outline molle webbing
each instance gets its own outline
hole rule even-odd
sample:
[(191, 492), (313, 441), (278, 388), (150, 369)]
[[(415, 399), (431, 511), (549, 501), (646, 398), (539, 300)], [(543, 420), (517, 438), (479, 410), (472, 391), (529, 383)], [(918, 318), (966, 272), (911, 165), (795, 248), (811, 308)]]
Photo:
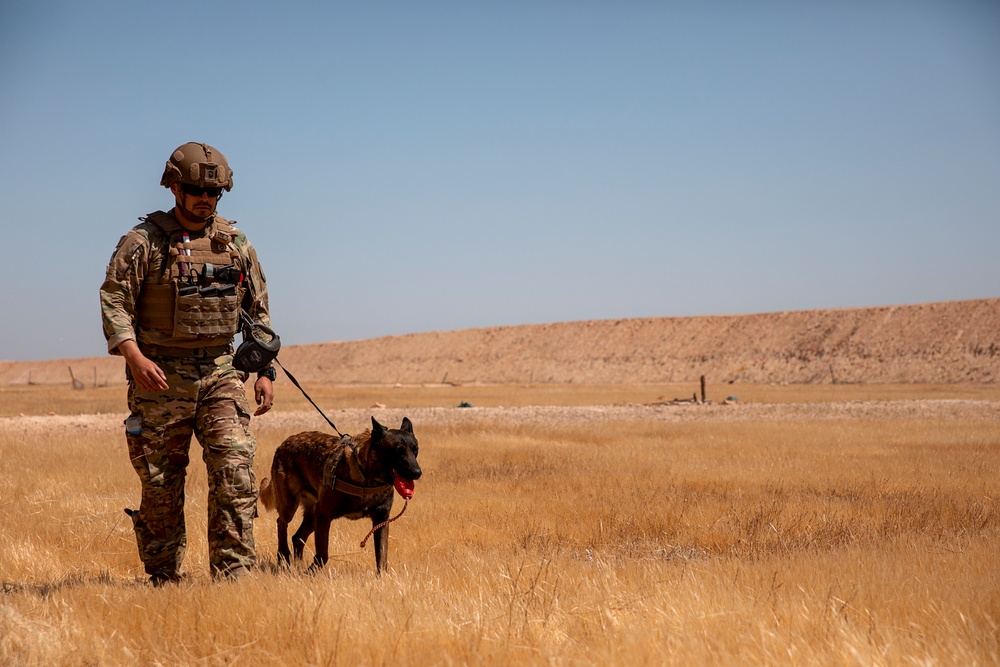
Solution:
[(168, 237), (166, 265), (161, 276), (147, 275), (138, 300), (138, 322), (141, 328), (156, 330), (166, 334), (171, 338), (160, 342), (166, 345), (186, 346), (227, 345), (238, 330), (240, 301), (242, 297), (242, 285), (236, 287), (235, 293), (224, 296), (209, 294), (197, 289), (197, 277), (204, 274), (206, 263), (218, 266), (239, 262), (239, 254), (230, 242), (238, 231), (224, 220), (218, 218), (203, 232), (185, 241), (185, 231), (172, 216), (162, 212), (155, 212), (145, 219), (157, 225)]
[(137, 306), (138, 314), (138, 322), (141, 328), (172, 332), (174, 319), (174, 307), (176, 296), (176, 288), (173, 283), (163, 284), (145, 283), (142, 288)]

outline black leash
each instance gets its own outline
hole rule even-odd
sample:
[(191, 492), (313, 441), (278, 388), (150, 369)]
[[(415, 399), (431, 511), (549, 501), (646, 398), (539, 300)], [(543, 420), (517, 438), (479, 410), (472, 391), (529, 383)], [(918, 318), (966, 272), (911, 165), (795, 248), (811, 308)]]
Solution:
[(301, 386), (292, 374), (275, 358), (274, 362), (278, 364), (288, 378), (299, 390), (327, 422), (340, 437), (344, 437), (334, 424), (323, 412)]

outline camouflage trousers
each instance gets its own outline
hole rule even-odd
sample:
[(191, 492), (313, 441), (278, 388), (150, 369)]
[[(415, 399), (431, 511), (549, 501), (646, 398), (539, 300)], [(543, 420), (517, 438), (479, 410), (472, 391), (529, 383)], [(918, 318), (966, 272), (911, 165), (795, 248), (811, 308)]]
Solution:
[(147, 573), (155, 577), (173, 578), (180, 575), (186, 547), (184, 507), (186, 471), (192, 434), (201, 445), (208, 478), (208, 539), (210, 564), (213, 575), (239, 573), (240, 568), (251, 568), (256, 560), (253, 530), (258, 490), (252, 464), (257, 444), (249, 428), (250, 414), (244, 386), (231, 364), (232, 357), (227, 355), (216, 358), (154, 358), (165, 374), (169, 389), (162, 392), (146, 392), (129, 376), (128, 403), (131, 413), (126, 422), (126, 437), (132, 464), (141, 481), (142, 497), (140, 508), (133, 518), (140, 557)]

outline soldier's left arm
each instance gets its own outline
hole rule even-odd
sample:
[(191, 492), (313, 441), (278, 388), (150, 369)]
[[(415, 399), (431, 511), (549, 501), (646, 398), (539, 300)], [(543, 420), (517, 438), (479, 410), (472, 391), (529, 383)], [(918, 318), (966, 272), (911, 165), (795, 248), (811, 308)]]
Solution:
[(237, 240), (241, 260), (243, 264), (242, 268), (247, 281), (247, 287), (241, 304), (252, 320), (270, 327), (270, 321), (266, 278), (255, 249), (242, 233)]
[[(241, 260), (243, 264), (242, 269), (247, 279), (247, 288), (244, 294), (242, 306), (253, 321), (270, 326), (266, 277), (255, 250), (242, 233), (237, 239)], [(271, 379), (259, 375), (254, 383), (254, 392), (255, 400), (258, 406), (253, 416), (259, 416), (269, 411), (273, 405), (274, 391)]]

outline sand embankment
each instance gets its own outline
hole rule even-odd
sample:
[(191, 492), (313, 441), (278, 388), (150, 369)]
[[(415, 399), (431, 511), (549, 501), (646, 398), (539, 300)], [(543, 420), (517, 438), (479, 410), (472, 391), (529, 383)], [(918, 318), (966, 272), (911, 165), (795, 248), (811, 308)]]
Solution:
[[(459, 330), (285, 347), (278, 358), (304, 383), (496, 383), (529, 382), (626, 383), (692, 381), (704, 374), (715, 382), (778, 383), (866, 382), (871, 383), (992, 383), (1000, 381), (1000, 298), (884, 307), (784, 312), (746, 315), (602, 320)], [(0, 385), (70, 382), (70, 371), (86, 385), (124, 383), (122, 359), (103, 357), (0, 363)]]

